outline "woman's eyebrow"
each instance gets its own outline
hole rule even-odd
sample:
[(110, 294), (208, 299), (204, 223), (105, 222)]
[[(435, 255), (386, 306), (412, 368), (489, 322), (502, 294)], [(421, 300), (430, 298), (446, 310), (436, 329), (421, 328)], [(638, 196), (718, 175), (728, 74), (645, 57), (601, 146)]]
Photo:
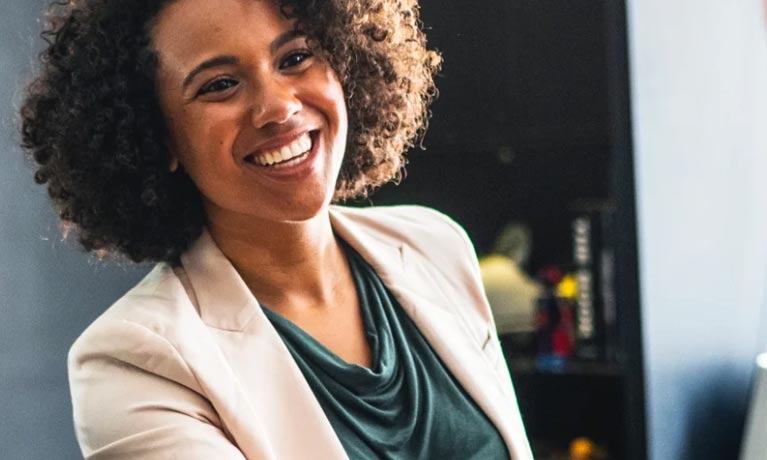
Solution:
[(204, 70), (219, 66), (228, 65), (235, 65), (239, 63), (239, 59), (236, 56), (225, 55), (214, 57), (203, 62), (196, 67), (185, 77), (181, 88), (184, 89), (190, 84), (194, 77)]
[(298, 30), (293, 29), (284, 33), (280, 35), (275, 39), (273, 41), (270, 46), (270, 50), (272, 54), (276, 53), (278, 49), (297, 37), (305, 36), (306, 34)]

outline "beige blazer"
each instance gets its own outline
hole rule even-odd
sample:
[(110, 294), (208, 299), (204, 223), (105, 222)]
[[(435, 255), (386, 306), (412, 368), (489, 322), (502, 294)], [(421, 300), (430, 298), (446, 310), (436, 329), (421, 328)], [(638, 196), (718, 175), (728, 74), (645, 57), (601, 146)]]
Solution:
[[(161, 262), (142, 281), (92, 323), (71, 347), (68, 364), (76, 434), (85, 458), (95, 460), (167, 460), (171, 459), (252, 460), (350, 460), (299, 368), (243, 280), (206, 231), (182, 257), (179, 268)], [(513, 460), (533, 460), (482, 284), (474, 250), (464, 231), (450, 219), (430, 209), (413, 206), (381, 207), (357, 209), (331, 206), (332, 228), (370, 263), (452, 373), (500, 431)]]

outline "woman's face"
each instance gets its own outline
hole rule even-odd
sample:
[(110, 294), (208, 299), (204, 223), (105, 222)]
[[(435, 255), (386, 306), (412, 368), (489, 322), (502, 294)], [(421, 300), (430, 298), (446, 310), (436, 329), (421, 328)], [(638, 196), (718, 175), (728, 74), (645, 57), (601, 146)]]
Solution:
[(275, 2), (270, 0), (175, 0), (159, 13), (151, 33), (153, 45), (159, 56), (157, 87), (161, 107), (169, 128), (168, 144), (173, 161), (178, 161), (201, 191), (208, 219), (260, 219), (272, 221), (302, 221), (313, 217), (331, 201), (344, 152), (347, 132), (346, 106), (340, 82), (331, 67), (308, 50), (305, 37), (294, 34), (293, 21), (282, 18)]

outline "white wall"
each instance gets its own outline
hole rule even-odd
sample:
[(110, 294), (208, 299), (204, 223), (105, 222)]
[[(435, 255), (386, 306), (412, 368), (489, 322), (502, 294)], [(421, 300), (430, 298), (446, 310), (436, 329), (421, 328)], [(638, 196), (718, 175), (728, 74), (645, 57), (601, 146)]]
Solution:
[(629, 38), (638, 207), (638, 224), (647, 394), (649, 451), (651, 460), (735, 459), (753, 358), (758, 350), (767, 348), (767, 328), (763, 322), (767, 271), (767, 24), (761, 0), (628, 0)]

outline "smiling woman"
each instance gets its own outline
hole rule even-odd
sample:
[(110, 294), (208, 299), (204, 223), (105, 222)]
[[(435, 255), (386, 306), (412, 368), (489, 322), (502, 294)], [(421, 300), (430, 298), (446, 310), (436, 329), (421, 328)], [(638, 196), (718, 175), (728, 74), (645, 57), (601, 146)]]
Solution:
[(532, 459), (479, 274), (474, 250), (462, 229), (444, 215), (419, 207), (349, 209), (330, 203), (364, 195), (400, 176), (405, 153), (425, 131), (440, 55), (426, 49), (415, 1), (127, 0), (75, 0), (54, 4), (40, 73), (29, 89), (22, 111), (24, 146), (37, 163), (36, 181), (46, 184), (63, 221), (75, 228), (85, 249), (125, 255), (134, 261), (158, 261), (153, 271), (88, 327), (69, 351), (69, 371), (76, 433), (86, 459), (157, 459), (186, 458), (302, 460), (371, 459)]

